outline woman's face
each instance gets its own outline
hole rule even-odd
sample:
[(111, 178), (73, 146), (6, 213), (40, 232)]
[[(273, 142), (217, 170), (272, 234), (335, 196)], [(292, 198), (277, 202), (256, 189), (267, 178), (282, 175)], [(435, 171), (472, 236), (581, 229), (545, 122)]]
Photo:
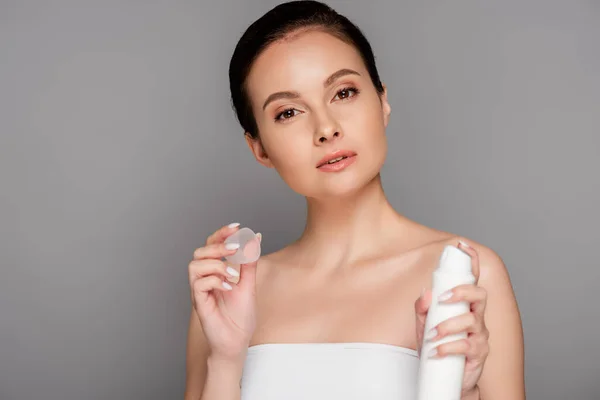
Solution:
[[(364, 186), (378, 174), (384, 162), (387, 149), (385, 131), (390, 111), (386, 93), (380, 96), (373, 84), (358, 51), (353, 47), (327, 33), (320, 31), (307, 31), (271, 45), (256, 59), (247, 80), (247, 87), (261, 139), (255, 140), (247, 136), (248, 143), (258, 161), (265, 166), (274, 167), (283, 179), (293, 190), (307, 197), (320, 198), (350, 194)], [(320, 161), (341, 150), (357, 154), (337, 164), (329, 164), (325, 167), (319, 167)]]

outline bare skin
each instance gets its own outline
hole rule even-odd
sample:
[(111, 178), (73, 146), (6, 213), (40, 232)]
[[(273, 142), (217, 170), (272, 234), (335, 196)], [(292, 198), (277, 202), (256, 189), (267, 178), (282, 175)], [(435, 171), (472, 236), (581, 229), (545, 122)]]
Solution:
[(427, 241), (416, 245), (415, 249), (384, 253), (377, 257), (349, 262), (335, 269), (324, 271), (320, 270), (317, 262), (298, 263), (290, 260), (297, 260), (305, 257), (305, 252), (292, 248), (286, 249), (266, 257), (259, 265), (257, 300), (258, 310), (257, 328), (250, 344), (297, 342), (370, 342), (390, 344), (413, 349), (417, 349), (414, 303), (424, 286), (428, 288), (430, 276), (445, 243), (456, 243), (452, 236), (441, 232), (431, 231), (427, 232), (427, 228), (415, 226), (415, 233), (427, 234)]
[[(250, 268), (255, 290), (255, 320), (248, 337), (248, 346), (266, 343), (373, 342), (418, 349), (423, 334), (419, 319), (427, 309), (427, 291), (422, 297), (422, 289), (431, 287), (431, 274), (445, 245), (465, 241), (478, 257), (477, 285), (464, 291), (474, 298), (485, 293), (473, 307), (481, 309), (481, 318), (475, 312), (469, 326), (464, 326), (476, 339), (464, 351), (474, 360), (463, 399), (524, 399), (522, 335), (520, 317), (506, 268), (498, 255), (487, 247), (472, 240), (425, 226), (409, 219), (394, 210), (385, 197), (379, 173), (387, 152), (385, 133), (391, 111), (386, 92), (381, 95), (374, 90), (360, 56), (352, 47), (325, 33), (316, 31), (299, 35), (270, 47), (258, 58), (249, 76), (248, 85), (261, 138), (246, 137), (249, 148), (260, 164), (275, 169), (288, 185), (307, 199), (307, 220), (305, 230), (299, 239), (279, 251), (261, 257), (256, 267)], [(220, 392), (221, 398), (239, 399), (239, 384), (244, 357), (212, 357), (197, 311), (193, 309), (190, 321), (187, 362), (186, 399), (211, 399), (214, 394), (203, 391), (203, 387), (228, 388), (228, 393)], [(325, 155), (340, 148), (357, 151), (357, 161), (341, 173), (323, 173), (314, 166)], [(300, 93), (299, 99), (282, 98), (262, 107), (271, 93), (292, 89)], [(345, 68), (359, 73), (342, 76), (327, 87), (322, 83), (334, 72)], [(292, 109), (285, 121), (273, 118), (286, 109)], [(349, 85), (358, 87), (360, 95), (344, 89)], [(226, 277), (236, 290), (237, 277)], [(246, 280), (244, 266), (234, 266)], [(439, 352), (458, 350), (450, 347)]]

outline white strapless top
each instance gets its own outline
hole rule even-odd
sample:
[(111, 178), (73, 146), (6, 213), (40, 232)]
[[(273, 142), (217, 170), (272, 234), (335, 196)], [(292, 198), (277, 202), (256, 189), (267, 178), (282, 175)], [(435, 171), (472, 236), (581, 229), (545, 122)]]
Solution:
[(414, 400), (416, 396), (419, 362), (418, 353), (414, 350), (387, 344), (369, 343), (279, 343), (254, 345), (249, 348), (243, 371), (241, 386), (241, 400), (363, 400), (367, 399), (388, 400)]

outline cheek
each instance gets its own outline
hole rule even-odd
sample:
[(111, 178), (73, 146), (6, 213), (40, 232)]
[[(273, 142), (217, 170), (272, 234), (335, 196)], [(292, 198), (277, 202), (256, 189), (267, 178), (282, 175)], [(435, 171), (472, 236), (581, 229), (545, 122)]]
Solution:
[(268, 154), (275, 169), (285, 183), (293, 190), (306, 196), (314, 185), (315, 174), (311, 173), (315, 167), (313, 164), (312, 142), (306, 138), (296, 137), (290, 135), (284, 140), (273, 141), (269, 143), (272, 148), (272, 152)]
[(343, 128), (347, 135), (352, 138), (352, 141), (356, 143), (362, 151), (367, 153), (380, 152), (381, 148), (386, 146), (385, 125), (380, 101), (376, 96), (361, 103), (358, 108), (354, 108), (345, 112), (343, 120)]
[(293, 175), (294, 171), (298, 171), (304, 169), (310, 164), (311, 156), (311, 150), (310, 143), (306, 143), (306, 140), (299, 140), (299, 138), (293, 135), (287, 135), (286, 137), (278, 138), (269, 142), (269, 147), (267, 150), (269, 157), (275, 168), (281, 175), (286, 176)]
[(383, 116), (379, 100), (375, 99), (367, 104), (363, 105), (361, 112), (356, 112), (348, 122), (347, 129), (361, 155), (364, 168), (363, 172), (367, 174), (369, 178), (381, 169), (385, 160), (387, 152), (387, 141)]
[(380, 126), (383, 126), (383, 116), (382, 105), (377, 92), (364, 90), (353, 103), (340, 106), (338, 118), (348, 132), (365, 134), (371, 132), (375, 129), (379, 130)]

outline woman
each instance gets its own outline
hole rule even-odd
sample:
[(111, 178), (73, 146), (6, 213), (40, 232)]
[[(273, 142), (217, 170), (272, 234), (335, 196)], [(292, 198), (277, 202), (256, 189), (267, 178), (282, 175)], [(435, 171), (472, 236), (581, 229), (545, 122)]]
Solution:
[[(241, 38), (232, 57), (229, 74), (233, 103), (250, 149), (259, 163), (275, 170), (291, 188), (306, 198), (308, 216), (302, 237), (277, 252), (261, 257), (257, 263), (229, 266), (221, 259), (237, 250), (223, 241), (240, 228), (234, 223), (218, 229), (195, 254), (188, 268), (193, 306), (188, 336), (186, 398), (202, 400), (328, 398), (414, 399), (419, 357), (442, 357), (457, 353), (467, 356), (461, 399), (512, 400), (524, 399), (522, 330), (519, 313), (507, 271), (501, 259), (492, 250), (474, 241), (416, 223), (396, 212), (386, 199), (379, 174), (387, 153), (385, 130), (391, 113), (386, 88), (380, 81), (370, 45), (357, 27), (322, 3), (305, 1), (280, 4), (250, 26)], [(424, 323), (431, 300), (431, 274), (445, 245), (454, 244), (472, 256), (476, 284), (457, 287), (445, 301), (470, 301), (471, 312), (444, 322), (430, 332), (424, 332)], [(468, 332), (468, 339), (441, 344), (432, 354), (418, 354), (424, 338), (435, 340), (456, 332)]]

